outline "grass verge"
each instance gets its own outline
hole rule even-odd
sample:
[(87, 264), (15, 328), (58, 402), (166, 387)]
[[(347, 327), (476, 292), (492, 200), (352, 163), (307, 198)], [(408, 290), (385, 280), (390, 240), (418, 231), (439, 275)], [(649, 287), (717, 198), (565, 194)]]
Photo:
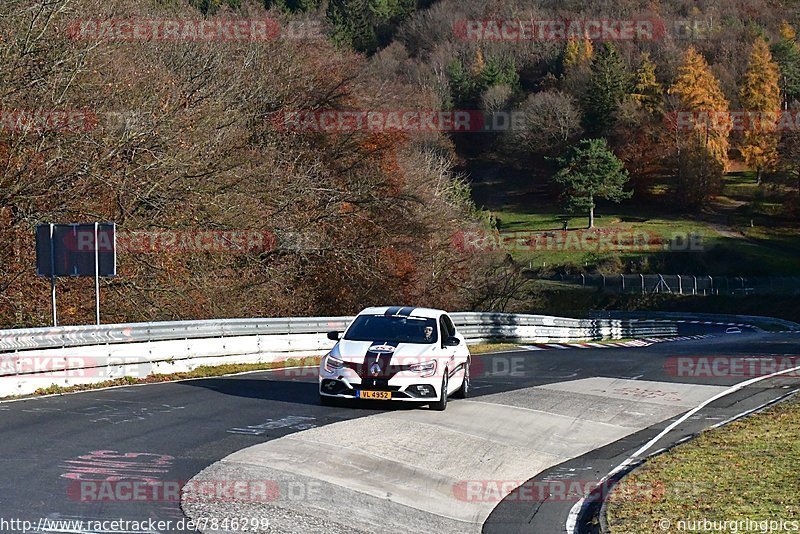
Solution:
[[(703, 521), (800, 521), (800, 495), (798, 481), (800, 470), (800, 398), (795, 397), (764, 412), (721, 428), (705, 432), (693, 441), (675, 448), (649, 461), (622, 481), (610, 496), (607, 517), (610, 532), (617, 534), (652, 532), (677, 532), (694, 531), (688, 528), (680, 529), (680, 522)], [(737, 532), (729, 528), (723, 532)]]
[(471, 354), (474, 355), (484, 354), (496, 352), (507, 351), (518, 349), (520, 345), (509, 343), (481, 343), (468, 346)]
[(11, 400), (45, 395), (62, 394), (106, 388), (110, 387), (158, 383), (190, 379), (209, 378), (233, 374), (293, 367), (305, 367), (318, 366), (320, 362), (320, 357), (299, 358), (290, 358), (284, 361), (278, 362), (250, 364), (227, 364), (216, 366), (201, 366), (191, 371), (166, 374), (154, 374), (141, 378), (127, 377), (90, 384), (84, 384), (66, 387), (55, 385), (39, 389), (31, 395), (26, 395), (5, 397), (0, 400)]

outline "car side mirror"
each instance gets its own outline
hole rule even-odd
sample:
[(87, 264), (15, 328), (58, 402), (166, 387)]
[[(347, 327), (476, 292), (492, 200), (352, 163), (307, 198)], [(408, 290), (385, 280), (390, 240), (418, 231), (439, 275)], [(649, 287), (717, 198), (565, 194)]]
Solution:
[(329, 340), (334, 341), (339, 341), (341, 336), (340, 332), (336, 331), (330, 331), (332, 332), (328, 332), (327, 337)]
[(452, 336), (447, 338), (444, 342), (444, 346), (450, 347), (454, 347), (459, 346), (461, 342), (459, 338), (454, 336)]

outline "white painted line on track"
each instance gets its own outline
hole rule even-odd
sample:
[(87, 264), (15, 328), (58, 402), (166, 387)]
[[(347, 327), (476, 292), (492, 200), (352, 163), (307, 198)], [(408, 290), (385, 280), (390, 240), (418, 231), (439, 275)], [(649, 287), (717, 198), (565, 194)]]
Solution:
[[(753, 378), (735, 385), (708, 399), (676, 420), (667, 427), (599, 481), (599, 485), (634, 463), (640, 460), (641, 455), (649, 449), (678, 426), (710, 404), (753, 384), (800, 370), (800, 366), (767, 375)], [(574, 534), (576, 530), (578, 517), (585, 503), (585, 498), (577, 502), (570, 511), (564, 530), (569, 534)], [(723, 425), (719, 424), (714, 427)]]
[[(545, 470), (660, 422), (679, 416), (698, 402), (726, 388), (714, 386), (635, 381), (597, 377), (590, 379), (524, 388), (453, 402), (445, 414), (422, 409), (389, 411), (297, 432), (243, 449), (205, 468), (194, 480), (237, 480), (243, 477), (261, 480), (285, 480), (289, 483), (318, 484), (326, 490), (320, 499), (305, 503), (301, 511), (287, 499), (258, 504), (258, 512), (275, 520), (278, 531), (301, 534), (323, 519), (333, 524), (335, 533), (342, 524), (357, 531), (478, 532), (498, 502), (492, 499), (468, 499), (461, 493), (469, 481), (524, 481)], [(188, 517), (208, 515), (223, 517), (249, 510), (247, 503), (200, 505), (184, 498)], [(355, 510), (341, 508), (341, 502), (354, 503)], [(383, 510), (379, 517), (372, 510)]]

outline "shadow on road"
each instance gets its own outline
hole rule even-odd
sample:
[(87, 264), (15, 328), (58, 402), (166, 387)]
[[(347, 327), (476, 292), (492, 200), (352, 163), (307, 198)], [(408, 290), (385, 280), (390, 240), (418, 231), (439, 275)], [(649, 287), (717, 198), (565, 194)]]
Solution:
[[(197, 387), (213, 390), (222, 394), (248, 398), (276, 401), (291, 404), (300, 404), (320, 407), (318, 385), (316, 380), (306, 379), (302, 380), (294, 379), (276, 379), (271, 376), (275, 373), (265, 373), (264, 375), (254, 374), (241, 377), (228, 377), (189, 381), (181, 384), (186, 386)], [(340, 407), (368, 411), (390, 411), (414, 409), (425, 409), (422, 405), (398, 402), (374, 401), (349, 401), (345, 399), (340, 403)]]

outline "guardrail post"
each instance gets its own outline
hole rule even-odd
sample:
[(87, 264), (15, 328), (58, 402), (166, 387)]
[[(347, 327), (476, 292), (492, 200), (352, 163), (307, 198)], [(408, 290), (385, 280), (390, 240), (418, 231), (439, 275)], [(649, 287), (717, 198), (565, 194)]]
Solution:
[(679, 294), (682, 295), (682, 280), (681, 275), (677, 275), (679, 284)]
[(713, 277), (709, 275), (708, 277), (710, 281), (710, 294), (713, 295), (714, 293), (714, 282)]

